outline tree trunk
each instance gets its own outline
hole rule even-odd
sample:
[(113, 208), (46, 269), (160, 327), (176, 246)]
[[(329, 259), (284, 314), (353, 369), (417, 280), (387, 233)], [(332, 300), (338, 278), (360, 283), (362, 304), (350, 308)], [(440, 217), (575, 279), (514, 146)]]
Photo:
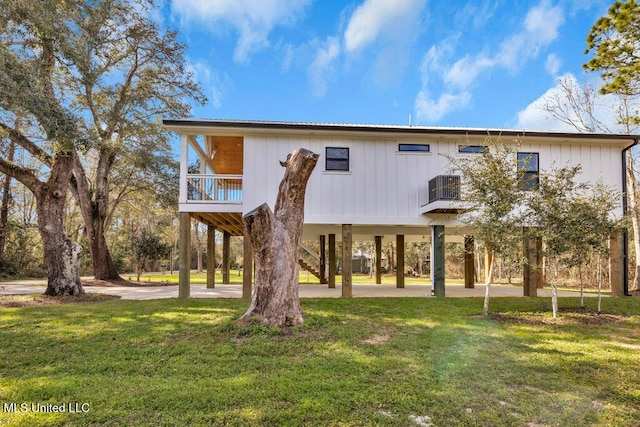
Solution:
[(557, 261), (553, 263), (554, 278), (551, 283), (552, 301), (552, 309), (553, 319), (557, 319), (558, 307), (558, 296), (557, 292), (558, 282), (558, 267)]
[(627, 165), (627, 182), (628, 186), (627, 191), (627, 197), (629, 205), (629, 212), (632, 224), (635, 252), (635, 274), (632, 288), (640, 292), (640, 210), (638, 204), (636, 192), (637, 188), (632, 155), (629, 155)]
[(290, 154), (285, 162), (280, 162), (286, 169), (280, 185), (274, 212), (265, 203), (247, 214), (242, 219), (255, 256), (255, 286), (250, 307), (242, 317), (242, 320), (258, 319), (269, 326), (280, 326), (301, 324), (303, 320), (303, 313), (299, 303), (298, 290), (299, 282), (298, 248), (300, 244), (304, 217), (304, 200), (307, 182), (315, 166), (319, 156), (311, 151), (301, 148)]
[(597, 307), (597, 312), (601, 314), (601, 308), (602, 296), (601, 292), (602, 288), (603, 275), (602, 260), (602, 255), (599, 251), (598, 255), (598, 259), (597, 280), (598, 298)]
[(74, 196), (79, 204), (85, 225), (85, 236), (93, 267), (95, 278), (99, 280), (122, 280), (116, 268), (107, 245), (105, 234), (105, 229), (107, 216), (108, 194), (108, 176), (114, 156), (101, 156), (98, 163), (94, 188), (89, 185), (84, 168), (76, 156), (74, 167), (74, 178), (71, 186)]
[[(2, 200), (0, 207), (0, 271), (4, 263), (4, 254), (6, 242), (8, 217), (10, 199), (11, 183), (12, 177), (9, 175), (5, 175), (3, 182)], [(11, 140), (10, 143), (7, 155), (7, 159), (9, 162), (13, 162), (15, 150), (15, 141)]]
[(487, 259), (489, 259), (489, 267), (488, 265), (489, 270), (486, 278), (485, 287), (485, 296), (483, 306), (483, 315), (488, 317), (489, 310), (490, 294), (490, 290), (495, 262), (495, 258), (491, 257)]
[(51, 172), (51, 177), (47, 183), (39, 186), (36, 193), (36, 206), (38, 217), (38, 226), (43, 242), (45, 256), (48, 267), (48, 285), (45, 291), (45, 295), (57, 296), (76, 295), (84, 293), (80, 280), (80, 266), (82, 247), (65, 234), (64, 227), (66, 196), (72, 170), (71, 155), (59, 155), (54, 162)]

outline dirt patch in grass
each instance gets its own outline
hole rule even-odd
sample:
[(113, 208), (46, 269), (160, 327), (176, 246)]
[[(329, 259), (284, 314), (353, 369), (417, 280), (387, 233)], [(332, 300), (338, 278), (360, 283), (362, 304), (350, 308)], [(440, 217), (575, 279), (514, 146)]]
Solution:
[(553, 319), (552, 315), (548, 312), (490, 313), (488, 317), (497, 322), (515, 324), (538, 325), (570, 325), (574, 324), (589, 325), (602, 325), (619, 323), (625, 320), (623, 316), (600, 312), (601, 313), (588, 309), (579, 309), (574, 308), (570, 309), (559, 309), (557, 318)]
[(147, 287), (168, 286), (172, 283), (164, 282), (140, 282), (129, 280), (109, 280), (87, 279), (82, 279), (82, 285), (85, 286), (116, 287)]
[(38, 294), (22, 295), (0, 295), (0, 307), (6, 308), (34, 306), (40, 306), (64, 304), (75, 303), (98, 302), (120, 299), (120, 296), (90, 293), (85, 293), (85, 294), (74, 296), (69, 296), (55, 297)]

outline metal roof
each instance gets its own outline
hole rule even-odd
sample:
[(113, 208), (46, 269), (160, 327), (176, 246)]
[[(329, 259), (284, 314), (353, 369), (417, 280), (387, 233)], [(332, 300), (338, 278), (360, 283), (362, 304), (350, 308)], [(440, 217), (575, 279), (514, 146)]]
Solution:
[(428, 134), (483, 136), (496, 135), (522, 137), (527, 136), (536, 137), (619, 140), (637, 141), (640, 135), (555, 131), (545, 131), (487, 128), (439, 127), (398, 125), (358, 124), (307, 122), (216, 119), (173, 119), (163, 120), (163, 125), (171, 130), (178, 128), (208, 128), (206, 127), (243, 131), (250, 131), (257, 130), (317, 132), (359, 132), (376, 133), (413, 134), (417, 135)]

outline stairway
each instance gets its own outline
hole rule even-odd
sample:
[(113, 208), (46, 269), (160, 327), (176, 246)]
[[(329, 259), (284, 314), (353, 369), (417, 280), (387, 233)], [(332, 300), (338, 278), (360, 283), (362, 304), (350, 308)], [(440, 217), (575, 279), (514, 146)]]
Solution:
[(300, 243), (298, 254), (299, 254), (299, 258), (298, 262), (301, 267), (320, 280), (321, 283), (325, 283), (326, 279), (321, 278), (320, 271), (320, 255), (316, 253), (312, 250)]
[(299, 265), (305, 270), (317, 278), (320, 279), (320, 272), (313, 266), (309, 264), (304, 260), (301, 257), (298, 261)]

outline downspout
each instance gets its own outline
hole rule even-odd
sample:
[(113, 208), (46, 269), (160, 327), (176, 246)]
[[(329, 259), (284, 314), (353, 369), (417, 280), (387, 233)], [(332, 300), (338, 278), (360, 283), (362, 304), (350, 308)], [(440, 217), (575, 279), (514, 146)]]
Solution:
[[(628, 212), (627, 185), (627, 179), (626, 154), (630, 149), (639, 144), (639, 139), (635, 138), (633, 143), (623, 149), (621, 154), (622, 160), (622, 189), (623, 197), (622, 202), (623, 216), (626, 216)], [(633, 296), (629, 293), (628, 284), (628, 263), (629, 265), (628, 254), (629, 250), (628, 247), (629, 239), (627, 226), (623, 230), (623, 291), (625, 296)]]

